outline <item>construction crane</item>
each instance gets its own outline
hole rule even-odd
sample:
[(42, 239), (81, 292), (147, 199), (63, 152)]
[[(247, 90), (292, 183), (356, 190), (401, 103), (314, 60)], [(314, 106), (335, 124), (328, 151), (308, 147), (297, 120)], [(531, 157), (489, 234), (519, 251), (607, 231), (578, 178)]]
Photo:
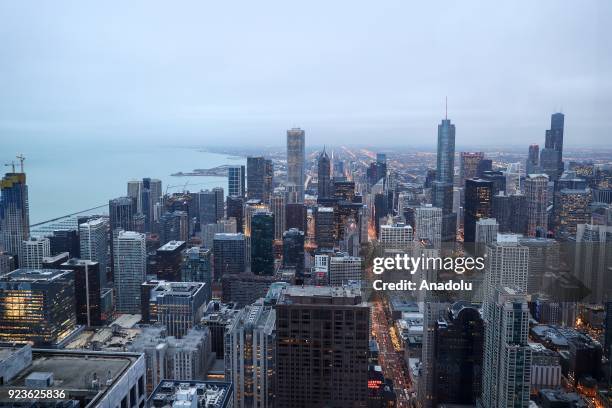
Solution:
[(12, 173), (15, 173), (15, 161), (11, 161), (10, 163), (5, 163), (4, 166), (9, 167), (9, 166), (12, 167)]
[(20, 165), (21, 173), (24, 173), (24, 162), (26, 158), (25, 157), (23, 154), (20, 154), (15, 157), (20, 161)]

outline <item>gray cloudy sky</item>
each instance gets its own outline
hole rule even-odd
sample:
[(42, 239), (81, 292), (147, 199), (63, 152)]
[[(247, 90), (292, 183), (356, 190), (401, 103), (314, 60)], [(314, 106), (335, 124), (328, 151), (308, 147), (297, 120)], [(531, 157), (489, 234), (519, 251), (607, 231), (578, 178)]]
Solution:
[(285, 128), (300, 126), (307, 130), (308, 144), (343, 143), (434, 145), (436, 125), (444, 113), (444, 96), (449, 95), (449, 117), (457, 124), (457, 145), (542, 143), (551, 112), (560, 109), (566, 114), (566, 143), (570, 145), (612, 145), (612, 1), (489, 1), (181, 1), (177, 2), (133, 1), (57, 1), (38, 2), (23, 0), (0, 2), (0, 138), (26, 140), (121, 139), (217, 144), (232, 143), (283, 145)]

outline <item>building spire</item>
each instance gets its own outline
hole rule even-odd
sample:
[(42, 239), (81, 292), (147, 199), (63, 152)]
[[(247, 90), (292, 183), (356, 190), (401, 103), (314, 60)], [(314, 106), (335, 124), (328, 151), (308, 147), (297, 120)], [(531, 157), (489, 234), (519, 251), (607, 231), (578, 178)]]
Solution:
[(449, 119), (448, 118), (448, 98), (446, 95), (445, 100), (445, 120)]

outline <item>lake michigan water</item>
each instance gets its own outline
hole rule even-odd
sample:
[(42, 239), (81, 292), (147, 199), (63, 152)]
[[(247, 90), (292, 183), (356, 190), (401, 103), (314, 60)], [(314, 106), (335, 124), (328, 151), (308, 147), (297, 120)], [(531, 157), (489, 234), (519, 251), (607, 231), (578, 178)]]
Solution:
[[(246, 159), (208, 152), (196, 147), (134, 146), (111, 145), (97, 146), (82, 144), (31, 144), (27, 145), (14, 142), (0, 149), (0, 160), (4, 163), (12, 162), (16, 154), (21, 153), (26, 156), (25, 169), (29, 191), (30, 219), (32, 224), (108, 203), (109, 199), (125, 195), (127, 191), (127, 181), (147, 177), (162, 179), (162, 190), (170, 192), (182, 191), (187, 182), (187, 190), (194, 191), (216, 187), (223, 187), (227, 195), (227, 179), (223, 177), (207, 177), (201, 176), (175, 177), (170, 174), (180, 171), (187, 172), (197, 168), (210, 168), (226, 164), (245, 164)], [(98, 213), (107, 212), (107, 209), (99, 209)], [(4, 171), (10, 171), (9, 167), (4, 167)]]

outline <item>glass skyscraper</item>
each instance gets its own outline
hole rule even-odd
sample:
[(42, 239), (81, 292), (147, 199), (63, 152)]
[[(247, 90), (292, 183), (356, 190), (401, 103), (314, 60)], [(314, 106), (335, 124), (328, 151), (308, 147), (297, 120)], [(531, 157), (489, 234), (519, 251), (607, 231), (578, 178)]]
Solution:
[(28, 190), (25, 173), (14, 173), (6, 173), (0, 183), (0, 243), (4, 250), (9, 253), (14, 255), (18, 255), (23, 241), (28, 239), (30, 232), (29, 211)]
[(295, 186), (297, 193), (297, 202), (303, 202), (304, 198), (304, 180), (305, 150), (305, 131), (299, 128), (293, 128), (287, 131), (287, 179), (289, 184)]
[(454, 163), (455, 147), (455, 126), (449, 119), (445, 117), (438, 126), (437, 151), (437, 162), (436, 179), (433, 183), (432, 187), (433, 205), (442, 209), (443, 216), (442, 225), (442, 242), (454, 242), (456, 235), (456, 215), (452, 212), (453, 202)]

